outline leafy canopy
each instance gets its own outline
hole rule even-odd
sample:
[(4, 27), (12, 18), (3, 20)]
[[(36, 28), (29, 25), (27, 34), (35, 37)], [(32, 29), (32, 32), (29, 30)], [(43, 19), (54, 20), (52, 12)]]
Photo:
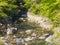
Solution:
[(17, 11), (15, 9), (19, 7), (16, 5), (16, 0), (11, 1), (13, 0), (0, 0), (0, 17), (6, 18), (7, 17), (9, 16), (7, 15), (13, 15), (14, 11), (15, 12)]

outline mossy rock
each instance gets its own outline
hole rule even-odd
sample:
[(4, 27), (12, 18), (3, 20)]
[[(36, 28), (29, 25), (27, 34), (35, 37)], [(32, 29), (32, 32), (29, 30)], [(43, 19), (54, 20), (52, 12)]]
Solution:
[(5, 41), (0, 39), (0, 45), (4, 45), (5, 43)]
[(55, 27), (53, 30), (56, 37), (60, 37), (60, 27)]
[(16, 40), (15, 39), (11, 39), (10, 42), (11, 44), (15, 44), (16, 42)]

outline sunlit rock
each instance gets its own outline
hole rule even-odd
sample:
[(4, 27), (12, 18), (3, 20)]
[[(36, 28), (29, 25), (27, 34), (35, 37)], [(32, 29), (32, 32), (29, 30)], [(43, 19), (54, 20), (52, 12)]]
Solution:
[(4, 37), (0, 37), (0, 39), (2, 39), (3, 41)]
[(10, 41), (11, 44), (16, 44), (16, 37), (13, 37)]
[(53, 25), (52, 25), (41, 23), (40, 26), (45, 29), (49, 29), (48, 30), (52, 29)]
[(32, 33), (32, 35), (31, 35), (33, 40), (35, 40), (37, 35), (35, 34), (37, 33)]
[(6, 40), (11, 37), (9, 35), (5, 37), (5, 41)]
[(29, 22), (34, 22), (38, 24), (39, 24), (39, 26), (45, 29), (49, 29), (48, 30), (52, 29), (53, 25), (51, 23), (51, 25), (47, 23), (50, 23), (52, 21), (50, 20), (46, 17), (38, 16), (32, 14), (28, 12), (28, 18), (27, 18)]
[(22, 37), (21, 43), (24, 45), (25, 43), (25, 41)]
[(20, 20), (23, 20), (23, 18), (20, 18)]
[(3, 24), (1, 23), (0, 23), (1, 26)]
[(42, 36), (46, 36), (45, 37), (50, 35), (48, 34), (50, 33), (46, 33)]
[(19, 36), (17, 39), (16, 37), (16, 44), (19, 45), (20, 45), (21, 39)]
[(50, 42), (50, 44), (55, 37), (54, 35), (51, 35), (45, 39), (46, 42)]
[(32, 36), (31, 39), (34, 40), (36, 39), (36, 36)]
[(31, 37), (32, 35), (32, 37), (36, 37), (36, 33), (32, 33)]
[(16, 38), (16, 35), (13, 35), (13, 38)]
[(12, 39), (12, 36), (8, 35), (5, 37), (5, 41), (8, 42)]
[(25, 42), (25, 45), (27, 45), (29, 44)]
[(42, 37), (38, 37), (38, 39), (45, 39), (45, 37), (41, 36)]
[(16, 40), (16, 44), (19, 45), (20, 45), (20, 40), (22, 39), (18, 38)]
[(12, 30), (9, 28), (7, 28), (7, 35), (12, 34)]
[(5, 45), (10, 45), (7, 43), (5, 43)]
[(17, 38), (16, 39), (16, 43), (17, 45), (21, 45), (24, 44), (24, 39), (23, 39), (19, 37)]
[(8, 23), (7, 26), (10, 26)]
[(26, 30), (25, 32), (28, 34), (29, 34), (33, 31), (31, 30)]
[(5, 43), (5, 45), (14, 45), (10, 43), (9, 43)]
[(25, 32), (24, 31), (20, 31), (20, 34), (24, 34)]
[(14, 33), (12, 32), (18, 29), (14, 27), (9, 27), (11, 28), (7, 28), (7, 35), (12, 34)]
[(13, 29), (17, 30), (17, 28), (16, 27), (12, 27), (9, 29), (13, 30)]
[(27, 41), (31, 41), (32, 39), (29, 35), (28, 37), (23, 40)]

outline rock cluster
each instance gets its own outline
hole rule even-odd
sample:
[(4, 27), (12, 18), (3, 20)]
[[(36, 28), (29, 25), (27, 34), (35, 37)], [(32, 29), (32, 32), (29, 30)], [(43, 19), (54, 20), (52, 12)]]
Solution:
[(27, 13), (28, 17), (27, 15), (27, 20), (30, 22), (34, 22), (39, 24), (39, 26), (45, 29), (49, 29), (48, 30), (52, 29), (53, 25), (52, 24), (48, 24), (52, 21), (50, 20), (49, 19), (45, 17), (39, 16), (34, 15), (29, 12)]
[(24, 45), (25, 44), (26, 45), (28, 43), (25, 43), (30, 41), (37, 40), (45, 40), (46, 36), (50, 34), (46, 34), (43, 36), (38, 36), (35, 32), (31, 32), (34, 30), (28, 30), (20, 32), (20, 34), (24, 34), (22, 35), (25, 36), (24, 33), (27, 34), (28, 33), (29, 34), (30, 33), (32, 35), (25, 37), (23, 37), (19, 36), (19, 34), (18, 32), (18, 35), (15, 35), (10, 34), (10, 33), (3, 37), (0, 37), (0, 39), (4, 40), (5, 41), (5, 45)]

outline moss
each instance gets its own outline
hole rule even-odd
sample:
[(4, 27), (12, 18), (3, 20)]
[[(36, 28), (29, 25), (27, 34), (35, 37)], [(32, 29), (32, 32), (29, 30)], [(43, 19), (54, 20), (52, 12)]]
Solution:
[(4, 45), (5, 41), (0, 39), (0, 45)]

